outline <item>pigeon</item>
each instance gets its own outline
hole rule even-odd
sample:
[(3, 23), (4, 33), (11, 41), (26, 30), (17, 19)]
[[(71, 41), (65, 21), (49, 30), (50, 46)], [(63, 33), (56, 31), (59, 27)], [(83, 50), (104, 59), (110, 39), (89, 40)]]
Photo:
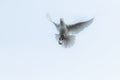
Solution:
[(73, 46), (75, 42), (75, 34), (77, 34), (87, 27), (93, 22), (94, 18), (90, 19), (86, 21), (80, 22), (73, 24), (71, 24), (69, 25), (64, 22), (63, 18), (60, 18), (60, 23), (57, 23), (53, 22), (51, 18), (50, 17), (49, 15), (48, 17), (50, 22), (51, 22), (55, 25), (57, 30), (58, 30), (59, 33), (57, 34), (55, 34), (56, 39), (58, 42), (58, 44), (66, 48)]

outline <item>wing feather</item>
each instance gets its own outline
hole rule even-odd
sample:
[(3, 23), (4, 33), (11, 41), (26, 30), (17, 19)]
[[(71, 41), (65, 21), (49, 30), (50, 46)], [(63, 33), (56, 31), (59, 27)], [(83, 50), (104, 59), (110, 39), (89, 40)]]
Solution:
[(59, 32), (60, 24), (58, 24), (52, 21), (52, 19), (50, 15), (48, 13), (46, 16), (49, 21), (53, 23), (56, 27), (56, 28)]
[(56, 28), (59, 32), (60, 24), (58, 24), (54, 22), (52, 22), (56, 27)]
[(83, 30), (83, 29), (87, 27), (93, 22), (94, 18), (93, 18), (89, 20), (84, 22), (80, 22), (75, 24), (69, 25), (67, 27), (69, 32), (74, 34), (78, 33)]

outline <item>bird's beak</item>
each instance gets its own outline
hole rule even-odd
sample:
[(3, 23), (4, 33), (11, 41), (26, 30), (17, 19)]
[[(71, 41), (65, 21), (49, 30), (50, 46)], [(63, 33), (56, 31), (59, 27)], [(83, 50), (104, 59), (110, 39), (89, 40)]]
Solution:
[(57, 42), (61, 45), (62, 45), (62, 41)]

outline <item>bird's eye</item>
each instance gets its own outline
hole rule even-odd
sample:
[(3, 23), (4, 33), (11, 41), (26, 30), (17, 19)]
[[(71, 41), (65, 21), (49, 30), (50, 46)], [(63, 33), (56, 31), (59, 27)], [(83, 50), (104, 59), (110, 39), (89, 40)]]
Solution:
[(60, 40), (63, 40), (64, 39), (64, 35), (61, 35)]
[(61, 40), (61, 37), (58, 39)]

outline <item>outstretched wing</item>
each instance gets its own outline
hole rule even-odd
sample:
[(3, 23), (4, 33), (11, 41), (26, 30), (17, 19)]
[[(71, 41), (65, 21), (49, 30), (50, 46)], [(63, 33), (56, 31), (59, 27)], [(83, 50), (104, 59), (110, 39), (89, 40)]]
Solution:
[(87, 27), (93, 22), (94, 18), (93, 18), (89, 20), (84, 22), (80, 22), (72, 25), (67, 25), (68, 30), (70, 33), (74, 33), (74, 34), (78, 33), (83, 30), (83, 29)]
[(59, 32), (60, 25), (56, 23), (51, 21), (56, 27), (56, 28)]
[(59, 32), (59, 30), (60, 24), (58, 24), (52, 21), (52, 19), (50, 15), (48, 13), (46, 16), (50, 22), (52, 22), (56, 27)]

